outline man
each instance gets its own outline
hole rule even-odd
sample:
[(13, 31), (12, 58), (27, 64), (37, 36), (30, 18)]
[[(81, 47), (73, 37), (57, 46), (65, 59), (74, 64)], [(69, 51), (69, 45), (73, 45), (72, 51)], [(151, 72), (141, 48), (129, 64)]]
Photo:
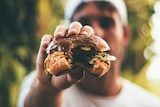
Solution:
[[(67, 27), (63, 25), (58, 25), (54, 33), (54, 38), (64, 37), (67, 32), (68, 35), (75, 34), (84, 34), (90, 35), (95, 34), (99, 36), (105, 40), (109, 45), (111, 49), (110, 54), (116, 56), (117, 60), (111, 63), (111, 67), (108, 73), (102, 77), (98, 78), (89, 74), (85, 72), (81, 68), (75, 67), (67, 73), (59, 76), (52, 76), (51, 78), (47, 78), (44, 72), (43, 62), (46, 57), (46, 49), (49, 44), (52, 40), (52, 36), (48, 34), (44, 35), (41, 41), (40, 47), (37, 58), (37, 66), (36, 73), (31, 74), (25, 81), (20, 98), (19, 102), (25, 107), (160, 107), (160, 100), (151, 94), (147, 92), (139, 87), (120, 77), (121, 68), (121, 64), (124, 56), (125, 50), (129, 42), (130, 38), (130, 29), (127, 22), (127, 15), (125, 5), (123, 0), (75, 0), (70, 0), (67, 4), (65, 12), (66, 18), (68, 18), (72, 23)], [(28, 81), (29, 87), (25, 88)], [(26, 89), (25, 92), (23, 89)]]

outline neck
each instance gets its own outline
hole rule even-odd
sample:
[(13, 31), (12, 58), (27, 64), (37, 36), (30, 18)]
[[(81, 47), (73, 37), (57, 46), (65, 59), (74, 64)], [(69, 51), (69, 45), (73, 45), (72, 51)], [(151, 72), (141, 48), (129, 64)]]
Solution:
[(113, 96), (118, 94), (121, 90), (122, 85), (122, 81), (119, 75), (119, 72), (116, 71), (115, 73), (115, 70), (111, 69), (105, 76), (99, 78), (91, 75), (87, 73), (86, 74), (84, 78), (79, 84), (79, 85), (82, 89), (86, 90), (90, 93), (102, 96)]

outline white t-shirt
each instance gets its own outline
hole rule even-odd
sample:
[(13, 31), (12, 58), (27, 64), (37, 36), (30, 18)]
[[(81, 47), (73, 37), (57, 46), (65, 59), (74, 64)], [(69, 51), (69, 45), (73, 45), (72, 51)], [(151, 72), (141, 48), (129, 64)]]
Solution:
[[(142, 88), (136, 85), (125, 79), (123, 79), (123, 84), (121, 92), (117, 95), (113, 97), (108, 97), (96, 96), (86, 92), (75, 85), (74, 85), (69, 88), (65, 90), (64, 100), (63, 107), (160, 107), (160, 99)], [(35, 73), (32, 73), (28, 76), (27, 76), (22, 84), (21, 91), (19, 97), (18, 103), (18, 107), (24, 107), (24, 101), (25, 97), (29, 91), (30, 89), (31, 84), (35, 76)]]

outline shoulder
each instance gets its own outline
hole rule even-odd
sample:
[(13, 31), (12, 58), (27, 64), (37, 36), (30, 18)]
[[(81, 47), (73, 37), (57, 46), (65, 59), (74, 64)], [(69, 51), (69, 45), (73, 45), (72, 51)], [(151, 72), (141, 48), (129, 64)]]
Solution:
[(124, 81), (123, 84), (123, 93), (124, 95), (132, 97), (132, 98), (136, 103), (141, 104), (145, 104), (146, 106), (151, 105), (151, 107), (160, 107), (160, 99), (159, 97), (155, 95), (143, 88), (125, 79), (122, 81)]
[(23, 107), (25, 98), (27, 95), (30, 89), (31, 85), (34, 80), (34, 79), (36, 76), (36, 71), (33, 71), (27, 75), (22, 82), (21, 87), (20, 85), (20, 90), (17, 102), (17, 107)]

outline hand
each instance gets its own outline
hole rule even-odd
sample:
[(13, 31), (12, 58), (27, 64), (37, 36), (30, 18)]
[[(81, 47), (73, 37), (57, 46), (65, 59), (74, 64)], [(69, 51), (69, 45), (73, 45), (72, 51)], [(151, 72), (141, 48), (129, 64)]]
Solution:
[[(51, 78), (47, 78), (45, 73), (44, 72), (44, 61), (46, 57), (46, 49), (48, 45), (49, 45), (52, 40), (52, 36), (48, 34), (47, 34), (43, 36), (41, 41), (40, 48), (38, 53), (37, 62), (38, 80), (46, 85), (53, 87), (56, 89), (61, 90), (69, 87), (73, 84), (79, 82), (83, 78), (84, 74), (84, 70), (78, 67), (74, 67), (69, 71), (65, 74), (57, 76), (53, 75)], [(62, 25), (57, 26), (55, 32), (54, 31), (54, 36), (55, 38), (64, 37), (64, 36), (77, 34), (90, 35), (94, 34), (94, 30), (89, 26), (83, 26), (78, 22), (72, 22), (68, 29), (66, 26)]]

